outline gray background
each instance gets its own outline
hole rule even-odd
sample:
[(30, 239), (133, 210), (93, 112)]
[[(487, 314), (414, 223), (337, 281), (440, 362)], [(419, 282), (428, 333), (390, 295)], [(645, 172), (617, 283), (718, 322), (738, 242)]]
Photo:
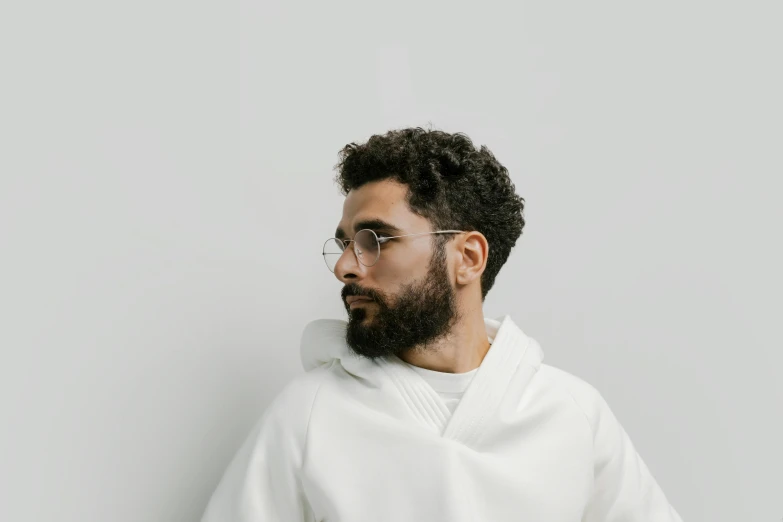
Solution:
[(196, 521), (233, 453), (274, 395), (300, 370), (299, 331), (312, 318), (344, 317), (338, 281), (326, 269), (319, 250), (340, 219), (342, 199), (331, 179), (340, 147), (392, 128), (415, 125), (465, 132), (478, 144), (486, 144), (509, 169), (518, 191), (527, 201), (525, 232), (485, 303), (488, 318), (508, 314), (544, 348), (546, 362), (578, 375), (601, 390), (674, 506), (687, 521), (779, 521), (783, 515), (783, 395), (780, 326), (781, 260), (781, 23), (779, 2), (533, 3), (515, 7), (483, 2), (434, 4), (320, 2), (307, 5), (243, 0), (242, 5), (162, 2), (17, 4), (0, 7), (0, 139), (0, 521)]

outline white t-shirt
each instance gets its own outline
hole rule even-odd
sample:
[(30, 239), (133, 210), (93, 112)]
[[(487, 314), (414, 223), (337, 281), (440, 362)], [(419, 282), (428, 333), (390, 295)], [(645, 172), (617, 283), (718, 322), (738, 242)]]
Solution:
[[(407, 363), (404, 363), (415, 371), (436, 391), (452, 414), (455, 410), (464, 393), (470, 384), (479, 368), (466, 372), (457, 374), (453, 373), (440, 372), (418, 367)], [(493, 340), (492, 335), (487, 338), (491, 344)]]
[(424, 378), (424, 379), (439, 395), (452, 414), (455, 410), (465, 391), (468, 387), (473, 379), (479, 368), (463, 373), (452, 373), (440, 372), (422, 368), (405, 363), (411, 368)]

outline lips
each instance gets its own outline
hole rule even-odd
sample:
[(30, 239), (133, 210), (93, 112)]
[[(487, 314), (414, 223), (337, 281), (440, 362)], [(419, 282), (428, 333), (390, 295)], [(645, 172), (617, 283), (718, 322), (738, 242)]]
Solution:
[(369, 302), (373, 300), (369, 298), (362, 296), (348, 296), (346, 300), (347, 304), (350, 305), (355, 302)]

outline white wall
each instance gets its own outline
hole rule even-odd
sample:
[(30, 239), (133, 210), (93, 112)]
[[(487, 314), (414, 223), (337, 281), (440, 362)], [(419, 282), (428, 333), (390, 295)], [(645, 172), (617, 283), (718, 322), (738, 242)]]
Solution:
[(478, 144), (486, 144), (507, 167), (527, 204), (525, 232), (485, 303), (486, 316), (508, 314), (543, 346), (546, 362), (585, 378), (603, 393), (684, 521), (775, 521), (783, 517), (783, 397), (781, 336), (781, 98), (779, 3), (690, 3), (538, 4), (512, 8), (488, 3), (421, 5), (321, 2), (305, 8), (287, 3), (243, 0), (241, 7), (147, 2), (4, 6), (0, 19), (3, 77), (0, 100), (0, 521), (120, 522), (197, 520), (230, 457), (273, 396), (299, 371), (298, 337), (303, 324), (316, 317), (343, 317), (338, 281), (324, 267), (319, 250), (339, 220), (342, 202), (331, 172), (341, 146), (396, 127), (431, 124), (446, 131), (464, 131)]

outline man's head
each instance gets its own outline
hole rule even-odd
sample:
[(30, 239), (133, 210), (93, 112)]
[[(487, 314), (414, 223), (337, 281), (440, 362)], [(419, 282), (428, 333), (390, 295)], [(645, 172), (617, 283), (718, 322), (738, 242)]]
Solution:
[[(384, 237), (452, 230), (463, 231), (459, 233), (425, 234), (388, 240), (380, 245), (380, 256), (374, 264), (361, 262), (353, 252), (353, 242), (334, 265), (334, 273), (344, 284), (342, 295), (349, 317), (347, 343), (357, 353), (371, 358), (400, 354), (416, 346), (423, 346), (448, 335), (464, 311), (480, 310), (484, 299), (524, 227), (524, 199), (517, 196), (507, 171), (485, 146), (478, 151), (467, 136), (417, 128), (391, 131), (384, 135), (372, 136), (365, 145), (349, 144), (341, 151), (336, 180), (346, 198), (336, 237), (351, 240), (359, 230), (369, 228)], [(345, 301), (350, 296), (364, 296), (372, 300), (348, 305)]]

